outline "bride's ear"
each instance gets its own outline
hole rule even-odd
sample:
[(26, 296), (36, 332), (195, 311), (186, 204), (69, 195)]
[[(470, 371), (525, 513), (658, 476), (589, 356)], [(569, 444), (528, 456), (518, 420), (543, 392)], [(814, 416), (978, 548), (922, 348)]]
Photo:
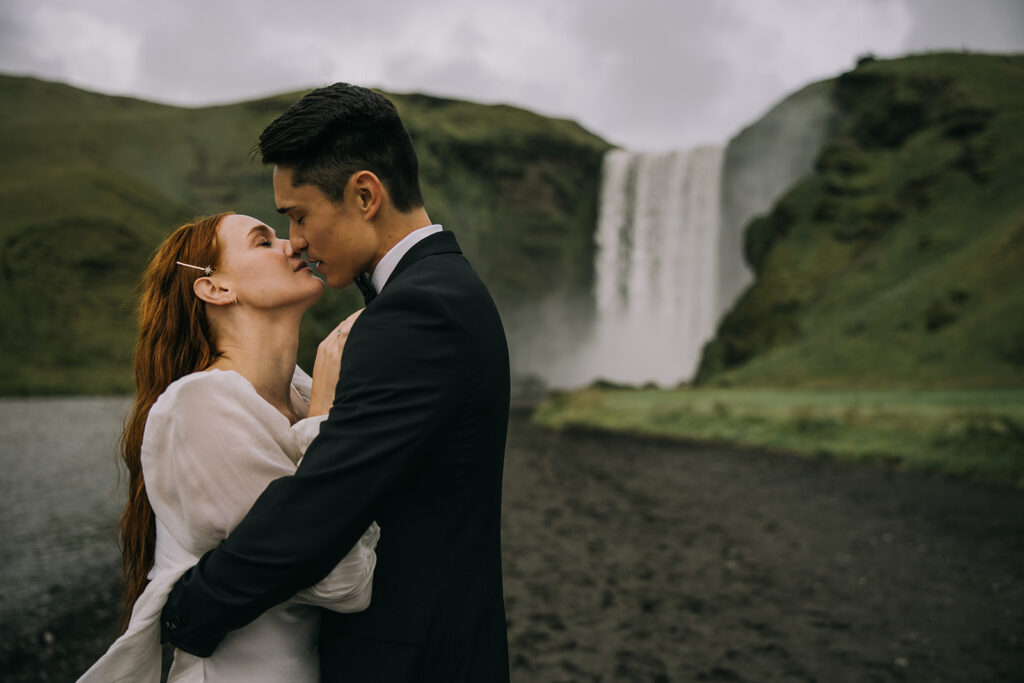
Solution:
[(194, 281), (193, 288), (197, 297), (207, 303), (215, 305), (229, 305), (236, 302), (236, 297), (229, 289), (219, 286), (212, 278), (207, 276), (198, 278)]

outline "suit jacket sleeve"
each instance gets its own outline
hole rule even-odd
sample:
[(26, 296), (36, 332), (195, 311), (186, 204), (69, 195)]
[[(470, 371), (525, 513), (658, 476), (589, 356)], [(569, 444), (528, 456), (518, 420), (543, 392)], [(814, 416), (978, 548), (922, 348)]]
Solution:
[(227, 632), (247, 624), (268, 608), (321, 579), (353, 546), (377, 515), (381, 502), (406, 479), (413, 476), (426, 445), (445, 425), (455, 406), (462, 380), (459, 360), (465, 336), (439, 297), (427, 291), (408, 288), (383, 294), (358, 319), (346, 344), (334, 405), (294, 476), (281, 477), (270, 484), (235, 530), (181, 579), (170, 595), (162, 616), (162, 640), (199, 656), (209, 656)]

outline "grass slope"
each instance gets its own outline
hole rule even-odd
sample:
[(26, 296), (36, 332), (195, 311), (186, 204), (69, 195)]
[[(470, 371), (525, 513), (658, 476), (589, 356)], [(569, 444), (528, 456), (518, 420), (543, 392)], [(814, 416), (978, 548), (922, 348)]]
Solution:
[[(0, 319), (0, 394), (125, 392), (131, 389), (130, 363), (136, 283), (152, 250), (171, 229), (193, 217), (229, 209), (257, 216), (284, 233), (287, 227), (274, 211), (269, 170), (248, 158), (261, 129), (302, 94), (293, 93), (225, 106), (188, 110), (126, 98), (105, 96), (35, 79), (0, 76), (0, 197), (9, 211), (0, 227)], [(420, 95), (389, 95), (399, 108), (420, 153), (424, 192), (431, 218), (452, 229), (508, 316), (554, 287), (587, 291), (592, 279), (592, 227), (595, 221), (601, 157), (609, 145), (572, 122), (550, 119), (507, 106), (487, 106)], [(301, 361), (310, 368), (316, 341), (361, 301), (353, 287), (327, 295), (304, 322)], [(554, 283), (536, 276), (540, 272), (556, 274)]]
[(816, 162), (815, 171), (782, 197), (771, 213), (750, 223), (744, 249), (757, 278), (721, 323), (716, 338), (706, 347), (697, 382), (712, 386), (967, 388), (1024, 386), (1024, 199), (1024, 166), (1024, 56), (934, 54), (887, 61), (869, 61), (834, 81), (834, 95), (840, 114)]
[(777, 389), (753, 388), (683, 388), (669, 391), (594, 389), (556, 396), (539, 407), (534, 419), (550, 428), (582, 427), (696, 441), (731, 443), (804, 455), (881, 462), (911, 470), (962, 476), (1024, 487), (1024, 389), (955, 390), (939, 391)]

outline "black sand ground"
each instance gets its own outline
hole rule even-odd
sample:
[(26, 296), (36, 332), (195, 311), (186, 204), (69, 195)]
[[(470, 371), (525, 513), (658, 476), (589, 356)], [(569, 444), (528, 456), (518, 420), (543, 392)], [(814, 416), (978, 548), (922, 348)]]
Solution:
[[(503, 538), (512, 678), (521, 681), (1019, 681), (1024, 680), (1024, 491), (900, 473), (879, 467), (589, 433), (557, 434), (537, 428), (517, 413), (513, 419), (506, 466)], [(105, 579), (96, 585), (97, 603), (72, 614), (55, 614), (47, 629), (5, 649), (0, 665), (3, 681), (70, 681), (105, 649), (113, 634), (113, 585)]]

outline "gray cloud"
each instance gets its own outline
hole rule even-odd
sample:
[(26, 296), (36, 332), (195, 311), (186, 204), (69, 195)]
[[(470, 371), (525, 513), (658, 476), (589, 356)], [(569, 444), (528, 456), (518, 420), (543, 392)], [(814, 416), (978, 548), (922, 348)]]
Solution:
[(850, 68), (858, 55), (870, 51), (882, 56), (932, 49), (1024, 51), (1024, 4), (1016, 0), (833, 0), (825, 4), (811, 0), (725, 0), (703, 3), (674, 0), (564, 0), (525, 0), (481, 3), (470, 0), (396, 1), (377, 3), (257, 0), (226, 2), (183, 0), (171, 3), (140, 3), (129, 0), (7, 0), (0, 12), (0, 70), (37, 75), (107, 92), (125, 93), (177, 104), (220, 103), (344, 80), (400, 91), (420, 91), (487, 102), (504, 102), (575, 120), (616, 143), (635, 148), (668, 148), (722, 142), (795, 88)]
[(54, 74), (62, 72), (59, 60), (33, 49), (32, 32), (27, 24), (25, 17), (18, 9), (16, 4), (0, 8), (0, 63), (6, 71), (14, 73)]
[[(167, 2), (156, 16), (150, 17), (143, 32), (137, 57), (138, 71), (135, 88), (155, 99), (174, 103), (222, 102), (272, 93), (288, 83), (293, 89), (310, 83), (311, 74), (330, 71), (330, 66), (323, 51), (308, 50), (300, 57), (292, 51), (275, 50), (266, 30), (246, 13), (237, 14), (217, 3), (209, 3), (212, 7), (198, 16), (189, 17), (187, 9)], [(166, 26), (182, 26), (181, 31), (168, 31)]]
[(702, 131), (698, 121), (706, 120), (708, 109), (728, 94), (735, 77), (732, 67), (722, 53), (726, 46), (719, 42), (733, 21), (720, 4), (654, 2), (615, 6), (604, 13), (581, 12), (578, 18), (576, 38), (594, 58), (598, 78), (592, 80), (582, 73), (580, 79), (590, 87), (592, 118), (602, 129), (610, 131), (634, 129), (637, 141), (644, 146), (658, 146), (658, 141), (678, 137), (699, 137)]
[(926, 51), (940, 49), (967, 49), (975, 51), (1006, 52), (1024, 52), (1024, 3), (1019, 0), (987, 0), (983, 2), (964, 2), (960, 0), (906, 0), (912, 11), (912, 25), (905, 46), (908, 51)]

